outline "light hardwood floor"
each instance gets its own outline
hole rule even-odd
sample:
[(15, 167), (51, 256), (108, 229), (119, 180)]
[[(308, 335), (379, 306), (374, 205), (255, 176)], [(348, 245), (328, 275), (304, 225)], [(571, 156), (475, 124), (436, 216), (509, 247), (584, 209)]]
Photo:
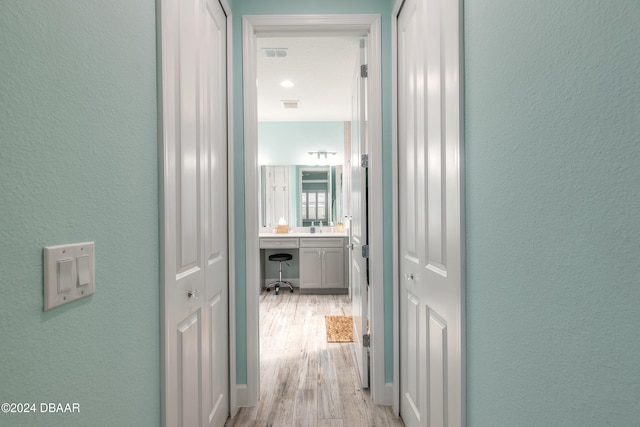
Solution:
[(352, 343), (326, 343), (324, 315), (351, 315), (350, 301), (346, 295), (300, 295), (297, 288), (294, 294), (281, 290), (280, 295), (263, 292), (260, 298), (260, 363), (261, 387), (259, 404), (255, 407), (241, 408), (234, 418), (228, 420), (226, 426), (306, 426), (310, 427), (403, 426), (402, 421), (393, 414), (391, 407), (374, 405), (368, 391), (361, 388)]

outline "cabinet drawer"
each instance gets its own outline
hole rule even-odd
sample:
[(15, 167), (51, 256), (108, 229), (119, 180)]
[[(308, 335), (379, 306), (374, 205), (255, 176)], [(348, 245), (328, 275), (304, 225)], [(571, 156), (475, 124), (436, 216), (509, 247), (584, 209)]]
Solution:
[(268, 249), (291, 248), (299, 248), (299, 240), (296, 238), (260, 238), (260, 249)]
[(300, 247), (328, 248), (333, 247), (344, 247), (346, 244), (346, 238), (300, 238)]

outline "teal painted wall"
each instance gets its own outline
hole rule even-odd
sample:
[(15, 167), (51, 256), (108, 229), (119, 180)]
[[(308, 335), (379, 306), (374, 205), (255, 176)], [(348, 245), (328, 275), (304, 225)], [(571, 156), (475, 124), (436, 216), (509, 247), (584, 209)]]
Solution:
[[(467, 245), (468, 419), (472, 426), (635, 426), (640, 418), (640, 316), (640, 195), (640, 87), (636, 78), (640, 75), (640, 4), (631, 0), (609, 3), (569, 1), (516, 2), (487, 0), (465, 4)], [(67, 0), (36, 2), (3, 0), (0, 6), (0, 234), (4, 247), (0, 261), (0, 402), (79, 402), (81, 413), (65, 415), (0, 415), (2, 426), (159, 425), (159, 296), (155, 49), (155, 5), (154, 1), (74, 2)], [(238, 191), (244, 184), (242, 126), (241, 15), (264, 13), (381, 13), (383, 17), (383, 115), (385, 220), (390, 223), (391, 166), (389, 2), (234, 1), (235, 180)], [(46, 313), (42, 312), (42, 246), (95, 240), (97, 294)], [(242, 302), (245, 295), (243, 218), (237, 218), (237, 298)], [(246, 346), (239, 340), (238, 379), (246, 381)], [(244, 305), (237, 305), (238, 338), (246, 337)], [(391, 302), (390, 271), (385, 268), (385, 298)], [(385, 258), (391, 258), (389, 225), (385, 229)], [(235, 212), (243, 212), (243, 193), (236, 192)]]
[(274, 14), (358, 14), (369, 13), (380, 14), (382, 19), (382, 95), (383, 99), (382, 112), (383, 161), (384, 245), (383, 257), (386, 261), (384, 270), (385, 318), (385, 380), (388, 382), (393, 380), (393, 312), (392, 299), (393, 295), (391, 267), (392, 251), (392, 217), (391, 110), (391, 14), (392, 2), (388, 0), (354, 0), (350, 1), (334, 0), (323, 1), (309, 0), (231, 0), (231, 6), (233, 15), (234, 131), (235, 148), (234, 153), (234, 171), (236, 226), (235, 234), (236, 242), (235, 254), (236, 264), (236, 288), (237, 384), (246, 384), (247, 379), (246, 318), (246, 245), (246, 234), (244, 226), (244, 146), (242, 82), (242, 16), (247, 15)]
[(467, 247), (468, 425), (477, 427), (576, 426), (640, 426), (640, 75), (640, 1), (620, 0), (614, 2), (541, 0), (536, 2), (484, 0), (465, 2)]
[[(271, 121), (258, 123), (258, 164), (263, 165), (293, 165), (300, 164), (305, 165), (316, 164), (343, 164), (345, 122), (340, 121), (324, 122), (320, 121), (314, 122), (301, 121), (297, 122), (282, 122)], [(323, 159), (319, 162), (317, 157), (311, 156), (308, 151), (335, 151), (337, 155), (329, 155), (327, 160)]]
[[(153, 0), (78, 1), (68, 0), (47, 1), (4, 0), (0, 1), (0, 249), (0, 402), (78, 402), (80, 414), (0, 414), (0, 426), (158, 426), (160, 422), (158, 170), (157, 166), (155, 4)], [(43, 313), (43, 246), (95, 240), (96, 272), (96, 295)]]

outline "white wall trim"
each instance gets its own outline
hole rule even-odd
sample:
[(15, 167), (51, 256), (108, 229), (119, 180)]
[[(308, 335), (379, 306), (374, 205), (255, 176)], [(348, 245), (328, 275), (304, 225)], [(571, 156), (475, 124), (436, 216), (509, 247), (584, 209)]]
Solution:
[(400, 409), (400, 357), (399, 350), (400, 346), (399, 313), (399, 262), (398, 257), (394, 255), (399, 253), (399, 238), (398, 185), (399, 181), (398, 172), (398, 140), (397, 136), (398, 132), (398, 107), (397, 103), (398, 89), (398, 81), (397, 70), (398, 66), (397, 37), (397, 27), (398, 15), (405, 0), (396, 0), (392, 12), (391, 34), (392, 74), (392, 178), (393, 212), (393, 263), (393, 332), (394, 336), (393, 349), (393, 355), (394, 359), (393, 368), (392, 399), (392, 407), (395, 414), (399, 417)]
[(240, 403), (248, 402), (249, 398), (248, 394), (249, 392), (248, 388), (246, 384), (236, 384), (231, 386), (235, 396), (236, 401), (237, 405), (233, 409), (230, 414), (231, 417), (234, 417), (237, 413), (240, 407), (249, 406), (245, 404), (237, 404)]
[(371, 227), (370, 243), (371, 253), (371, 328), (373, 332), (371, 342), (371, 391), (374, 402), (380, 404), (391, 404), (391, 396), (384, 382), (384, 316), (383, 261), (382, 174), (382, 117), (381, 54), (381, 17), (376, 14), (357, 15), (248, 15), (243, 17), (244, 138), (245, 170), (245, 192), (247, 303), (247, 387), (246, 407), (257, 405), (259, 393), (259, 295), (257, 289), (259, 281), (258, 217), (257, 110), (257, 90), (255, 85), (256, 77), (256, 37), (261, 36), (310, 35), (369, 36), (369, 75), (370, 171), (371, 183), (369, 215)]
[(165, 125), (164, 114), (165, 109), (164, 82), (166, 77), (163, 72), (164, 53), (166, 42), (163, 37), (165, 25), (163, 24), (164, 10), (165, 5), (163, 1), (156, 1), (156, 60), (157, 86), (156, 90), (157, 98), (157, 143), (159, 175), (158, 180), (159, 214), (159, 273), (160, 299), (159, 303), (160, 319), (160, 410), (161, 426), (166, 426), (167, 418), (166, 414), (167, 396), (166, 388), (167, 380), (166, 366), (168, 357), (168, 348), (165, 330), (166, 329), (165, 302), (166, 264), (165, 259), (167, 250), (165, 241), (166, 231), (165, 199), (166, 189), (168, 185), (168, 175), (165, 164), (168, 155), (166, 146), (164, 129)]
[(259, 398), (259, 295), (257, 290), (259, 282), (259, 246), (258, 193), (257, 110), (256, 63), (256, 40), (255, 29), (246, 15), (243, 19), (243, 46), (244, 134), (245, 199), (246, 282), (247, 344), (247, 379), (246, 390), (243, 401), (238, 403), (242, 406), (256, 406)]
[(376, 19), (380, 19), (379, 15), (374, 14), (332, 15), (312, 14), (314, 15), (245, 15), (243, 21), (251, 24), (254, 34), (265, 37), (288, 36), (293, 36), (303, 34), (307, 36), (312, 35), (353, 36), (364, 36), (368, 34), (372, 24)]
[(229, 304), (228, 308), (229, 318), (229, 405), (230, 416), (235, 414), (238, 408), (237, 401), (237, 392), (233, 389), (236, 382), (236, 361), (237, 347), (236, 343), (235, 290), (236, 279), (235, 274), (235, 241), (233, 237), (235, 232), (235, 204), (233, 198), (235, 193), (234, 186), (234, 140), (233, 91), (233, 45), (232, 12), (227, 0), (219, 0), (226, 15), (227, 35), (227, 120), (227, 135), (228, 139), (227, 162), (228, 187), (227, 191), (228, 199), (228, 258), (229, 262), (228, 269), (228, 277), (229, 281), (228, 292)]
[(462, 402), (461, 413), (461, 426), (467, 426), (467, 356), (466, 332), (467, 334), (466, 308), (466, 200), (465, 125), (465, 74), (464, 1), (458, 0), (458, 34), (459, 72), (458, 79), (459, 101), (459, 121), (458, 125), (459, 139), (459, 165), (460, 205), (460, 256), (461, 304), (462, 310), (460, 315), (461, 329), (460, 344), (461, 342), (461, 362), (462, 366), (461, 373)]

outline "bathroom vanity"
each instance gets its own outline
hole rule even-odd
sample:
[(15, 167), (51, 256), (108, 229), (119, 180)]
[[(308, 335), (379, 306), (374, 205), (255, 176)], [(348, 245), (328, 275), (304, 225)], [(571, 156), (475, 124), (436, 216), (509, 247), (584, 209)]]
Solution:
[(348, 251), (346, 247), (348, 243), (348, 235), (344, 232), (321, 232), (311, 233), (306, 231), (295, 231), (285, 234), (278, 234), (271, 232), (261, 232), (259, 236), (260, 247), (261, 273), (261, 288), (278, 278), (278, 263), (270, 262), (268, 256), (277, 253), (287, 253), (293, 255), (293, 259), (286, 266), (283, 262), (283, 279), (288, 280), (303, 293), (348, 293)]

